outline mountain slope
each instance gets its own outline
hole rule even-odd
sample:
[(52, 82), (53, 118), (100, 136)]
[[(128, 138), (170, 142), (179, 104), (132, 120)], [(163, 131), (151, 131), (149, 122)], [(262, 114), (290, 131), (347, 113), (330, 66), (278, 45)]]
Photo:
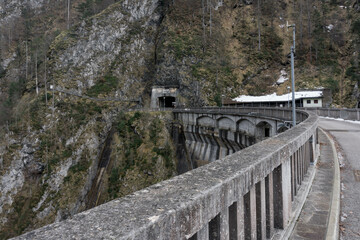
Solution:
[[(290, 81), (279, 85), (275, 84), (283, 71), (289, 73), (290, 66), (288, 56), (292, 42), (292, 32), (286, 30), (286, 22), (297, 25), (296, 88), (327, 87), (333, 89), (335, 106), (355, 107), (359, 100), (358, 86), (360, 79), (358, 60), (360, 40), (359, 4), (355, 1), (276, 1), (272, 0), (260, 1), (131, 0), (108, 1), (82, 0), (71, 1), (68, 20), (66, 0), (52, 4), (48, 1), (13, 1), (2, 2), (0, 7), (1, 49), (0, 90), (0, 166), (0, 219), (1, 238), (11, 237), (55, 221), (59, 221), (89, 207), (132, 192), (173, 175), (176, 161), (170, 135), (171, 116), (164, 114), (138, 113), (122, 113), (134, 107), (149, 108), (151, 86), (177, 86), (179, 90), (179, 101), (187, 106), (220, 105), (223, 97), (233, 97), (242, 94), (284, 93)], [(14, 30), (9, 32), (5, 24), (8, 20)], [(101, 186), (94, 184), (101, 175)]]

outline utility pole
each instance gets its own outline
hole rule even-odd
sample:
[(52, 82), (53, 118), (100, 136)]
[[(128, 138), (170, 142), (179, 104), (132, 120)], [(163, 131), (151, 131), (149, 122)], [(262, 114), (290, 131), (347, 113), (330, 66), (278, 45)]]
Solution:
[(294, 65), (295, 45), (295, 37), (296, 29), (295, 24), (290, 25), (286, 24), (288, 28), (292, 27), (293, 29), (293, 46), (291, 46), (291, 70), (292, 88), (292, 117), (293, 127), (296, 126), (296, 117), (295, 100), (295, 82)]
[(287, 87), (288, 98), (288, 102), (287, 107), (289, 108), (290, 107), (289, 104), (289, 96), (290, 92), (289, 94), (290, 90), (290, 86)]
[(293, 45), (291, 48), (291, 69), (292, 87), (292, 104), (293, 126), (297, 125), (296, 124), (296, 118), (295, 101), (295, 83), (294, 66), (294, 57), (295, 49)]

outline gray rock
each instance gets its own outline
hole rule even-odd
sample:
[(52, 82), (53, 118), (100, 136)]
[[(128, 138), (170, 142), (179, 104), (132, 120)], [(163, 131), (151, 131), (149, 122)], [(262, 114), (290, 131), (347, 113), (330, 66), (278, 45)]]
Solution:
[(43, 170), (44, 172), (45, 166), (45, 165), (39, 162), (33, 161), (29, 162), (26, 166), (26, 170), (27, 170), (29, 174), (34, 175), (42, 174)]
[(33, 148), (31, 144), (24, 144), (23, 149), (22, 147), (22, 152), (26, 154), (33, 154), (35, 151), (35, 149)]

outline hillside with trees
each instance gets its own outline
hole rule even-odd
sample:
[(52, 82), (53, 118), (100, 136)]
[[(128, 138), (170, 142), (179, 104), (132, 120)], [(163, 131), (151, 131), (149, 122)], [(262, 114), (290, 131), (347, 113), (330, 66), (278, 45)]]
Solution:
[[(290, 80), (277, 85), (277, 80), (285, 73), (290, 76), (290, 47), (292, 43), (292, 31), (287, 29), (287, 23), (296, 25), (296, 56), (295, 63), (296, 89), (330, 88), (333, 93), (333, 107), (357, 107), (360, 100), (359, 91), (360, 73), (359, 62), (360, 40), (360, 2), (356, 0), (112, 0), (62, 0), (56, 1), (34, 0), (14, 0), (0, 2), (0, 233), (0, 239), (11, 237), (55, 221), (60, 221), (90, 207), (130, 193), (176, 174), (175, 147), (171, 140), (171, 116), (165, 113), (149, 113), (151, 86), (176, 86), (179, 90), (179, 102), (189, 107), (221, 104), (222, 97), (233, 98), (241, 94), (258, 95), (273, 93), (286, 93)], [(102, 189), (92, 184), (99, 176), (103, 159), (106, 164), (105, 174), (101, 173)], [(132, 108), (141, 108), (141, 112), (131, 112)]]

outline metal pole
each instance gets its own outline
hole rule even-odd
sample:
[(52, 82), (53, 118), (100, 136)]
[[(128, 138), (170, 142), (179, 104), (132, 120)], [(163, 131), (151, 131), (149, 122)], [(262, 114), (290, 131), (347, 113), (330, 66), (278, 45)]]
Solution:
[(290, 107), (289, 104), (289, 98), (290, 90), (290, 86), (287, 87), (288, 103), (287, 105), (288, 109)]
[(294, 65), (294, 54), (295, 50), (293, 45), (291, 48), (291, 69), (292, 87), (292, 104), (293, 126), (296, 126), (296, 118), (295, 101), (295, 82)]
[(296, 48), (295, 42), (296, 34), (296, 28), (295, 24), (292, 25), (293, 29), (293, 43), (294, 53), (297, 51), (295, 50)]
[(294, 65), (294, 58), (295, 50), (296, 42), (295, 44), (296, 36), (296, 28), (295, 24), (291, 24), (293, 25), (287, 25), (288, 28), (291, 27), (293, 28), (293, 45), (291, 48), (291, 69), (292, 87), (292, 111), (293, 119), (292, 117), (293, 122), (293, 126), (297, 125), (296, 124), (296, 118), (295, 101), (295, 82)]

